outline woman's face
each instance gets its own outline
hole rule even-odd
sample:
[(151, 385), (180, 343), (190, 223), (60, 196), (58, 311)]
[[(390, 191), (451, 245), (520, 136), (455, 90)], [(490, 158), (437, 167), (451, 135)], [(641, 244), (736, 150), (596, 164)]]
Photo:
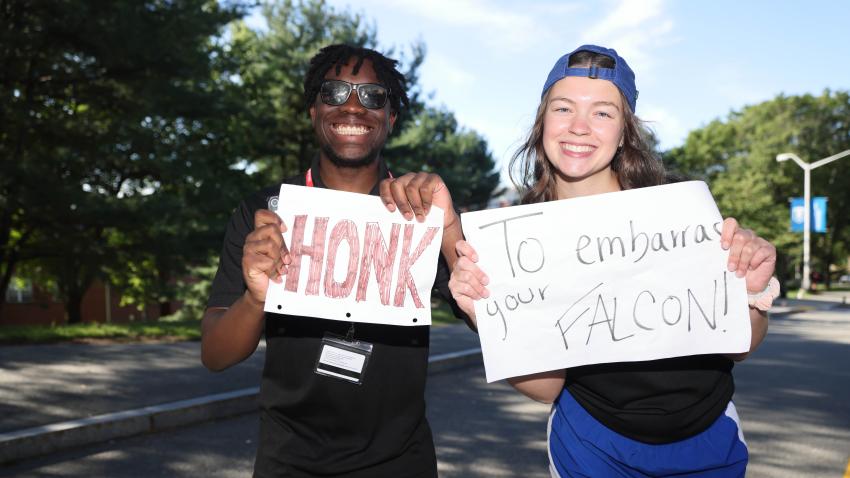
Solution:
[(609, 81), (582, 77), (565, 77), (552, 86), (548, 96), (544, 118), (543, 145), (547, 158), (559, 173), (557, 179), (560, 198), (576, 195), (571, 193), (565, 196), (561, 193), (566, 189), (574, 190), (581, 195), (612, 191), (619, 189), (617, 180), (610, 164), (623, 139), (624, 123), (622, 97), (616, 86)]

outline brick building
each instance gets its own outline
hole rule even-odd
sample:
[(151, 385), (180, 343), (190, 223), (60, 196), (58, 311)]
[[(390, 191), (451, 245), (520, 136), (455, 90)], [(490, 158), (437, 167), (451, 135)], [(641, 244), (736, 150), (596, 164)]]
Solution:
[[(6, 296), (6, 301), (0, 309), (0, 325), (39, 325), (64, 324), (67, 319), (64, 303), (55, 298), (52, 294), (30, 284), (20, 287), (9, 287)], [(173, 313), (179, 307), (179, 303), (170, 303), (163, 307), (158, 304), (150, 304), (143, 311), (133, 306), (120, 306), (120, 292), (100, 281), (95, 281), (84, 295), (81, 306), (82, 322), (107, 322), (124, 323), (136, 320), (154, 320), (159, 318), (162, 313)]]

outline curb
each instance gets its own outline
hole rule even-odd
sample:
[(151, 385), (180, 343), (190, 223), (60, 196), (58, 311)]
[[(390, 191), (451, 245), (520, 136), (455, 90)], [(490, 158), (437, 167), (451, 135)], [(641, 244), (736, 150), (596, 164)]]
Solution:
[(768, 311), (770, 315), (779, 314), (786, 315), (809, 311), (815, 309), (811, 307), (799, 306), (780, 306), (776, 307), (773, 307)]
[[(186, 425), (248, 413), (258, 409), (259, 386), (173, 402), (46, 425), (0, 434), (0, 464), (5, 464), (70, 448), (93, 444), (115, 439), (156, 432)], [(482, 356), (480, 348), (472, 348), (463, 351), (441, 354), (429, 357), (428, 375), (479, 362)]]

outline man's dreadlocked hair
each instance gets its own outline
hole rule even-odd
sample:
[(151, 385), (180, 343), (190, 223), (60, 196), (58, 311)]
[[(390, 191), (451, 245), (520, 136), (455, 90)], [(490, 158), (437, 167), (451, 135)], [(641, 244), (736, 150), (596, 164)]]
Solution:
[(396, 69), (397, 61), (386, 57), (375, 50), (343, 44), (335, 44), (323, 48), (310, 60), (310, 64), (304, 80), (304, 99), (307, 110), (313, 105), (325, 76), (333, 66), (337, 75), (341, 72), (342, 65), (347, 64), (350, 58), (354, 57), (358, 59), (353, 66), (352, 72), (356, 75), (366, 59), (370, 60), (380, 83), (389, 89), (388, 100), (393, 111), (398, 113), (403, 103), (405, 107), (409, 106), (409, 99), (406, 92), (406, 80), (403, 74)]

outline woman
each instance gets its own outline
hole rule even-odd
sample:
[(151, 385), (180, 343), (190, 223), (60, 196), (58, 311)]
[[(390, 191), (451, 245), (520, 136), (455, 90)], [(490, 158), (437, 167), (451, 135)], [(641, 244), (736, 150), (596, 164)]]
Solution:
[[(690, 356), (651, 361), (590, 365), (508, 379), (517, 390), (536, 400), (553, 404), (549, 428), (550, 468), (553, 476), (744, 476), (748, 455), (733, 402), (732, 360), (741, 360), (748, 354), (732, 357), (717, 355)], [(664, 184), (667, 180), (664, 169), (645, 144), (635, 112), (637, 95), (632, 69), (614, 50), (586, 44), (558, 60), (545, 82), (535, 122), (525, 143), (512, 160), (512, 172), (519, 171), (524, 203), (534, 203)], [(766, 335), (769, 303), (779, 292), (773, 276), (776, 248), (750, 231), (738, 228), (734, 219), (725, 220), (720, 241), (729, 252), (729, 270), (744, 278), (751, 298), (752, 352)], [(467, 242), (457, 242), (459, 258), (448, 285), (462, 310), (475, 320), (473, 301), (488, 297), (487, 276), (476, 266), (477, 254)]]

